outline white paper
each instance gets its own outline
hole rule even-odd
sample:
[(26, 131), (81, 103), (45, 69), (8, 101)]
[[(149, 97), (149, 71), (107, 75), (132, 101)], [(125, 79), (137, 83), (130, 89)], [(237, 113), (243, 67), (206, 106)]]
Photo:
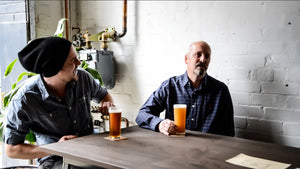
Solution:
[(255, 169), (284, 169), (288, 168), (291, 164), (289, 164), (273, 161), (260, 158), (258, 158), (246, 155), (242, 153), (234, 157), (227, 160), (225, 161), (232, 164), (238, 165)]

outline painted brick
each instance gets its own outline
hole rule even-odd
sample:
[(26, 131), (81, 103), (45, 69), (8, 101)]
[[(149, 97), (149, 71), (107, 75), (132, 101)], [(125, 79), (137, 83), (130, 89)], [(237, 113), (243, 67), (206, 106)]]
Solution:
[(247, 118), (247, 129), (258, 131), (264, 132), (270, 134), (279, 134), (283, 132), (282, 129), (283, 124), (282, 122), (274, 121), (260, 120), (262, 119)]
[(287, 102), (287, 107), (293, 109), (300, 109), (300, 97), (288, 97)]
[(281, 121), (286, 122), (300, 122), (300, 111), (294, 110), (284, 109), (268, 108), (264, 108), (265, 114), (265, 115), (264, 119), (271, 120)]
[(25, 12), (25, 3), (23, 2), (19, 3), (9, 4), (6, 6), (6, 13), (18, 13)]
[(14, 21), (18, 21), (16, 22), (21, 21), (25, 22), (26, 20), (26, 14), (25, 13), (21, 13), (19, 14), (15, 14), (14, 17)]
[(298, 91), (299, 85), (298, 83), (293, 83), (289, 82), (283, 83), (275, 83), (265, 82), (267, 83), (262, 83), (262, 93), (267, 94), (279, 94), (294, 95), (298, 95)]
[(300, 126), (300, 122), (296, 123), (283, 123), (283, 133), (284, 135), (293, 136), (300, 136), (300, 129), (299, 131)]
[(239, 128), (244, 129), (247, 127), (247, 119), (244, 117), (235, 116), (234, 118), (234, 122), (235, 128)]
[(231, 80), (249, 80), (249, 69), (237, 68), (220, 68), (219, 71), (218, 75), (221, 76), (225, 76), (223, 77)]
[(300, 137), (294, 136), (296, 137), (290, 136), (280, 136), (282, 137), (278, 137), (276, 140), (276, 143), (288, 146), (300, 148)]
[(244, 106), (240, 105), (238, 106), (234, 106), (234, 114), (237, 116), (251, 117), (256, 118), (263, 118), (264, 114), (262, 107), (258, 106)]
[[(287, 23), (284, 27), (280, 27), (266, 28), (263, 30), (263, 40), (266, 41), (279, 41), (277, 40), (283, 41), (290, 40), (295, 41), (295, 40), (299, 39), (300, 35), (298, 35), (296, 34), (300, 32), (297, 30), (296, 30), (297, 28), (288, 27), (290, 26)], [(281, 32), (285, 32), (285, 34), (279, 33)]]
[(283, 42), (281, 41), (273, 41), (266, 43), (264, 41), (260, 41), (258, 42), (250, 42), (248, 43), (248, 47), (249, 55), (255, 54), (256, 55), (268, 55), (272, 54), (281, 53), (284, 48), (283, 46)]
[(283, 69), (274, 69), (274, 81), (277, 82), (284, 82), (282, 81), (286, 80), (286, 69), (282, 68)]
[(252, 69), (258, 67), (263, 67), (265, 64), (265, 55), (250, 55), (252, 56), (246, 55), (233, 55), (229, 58), (228, 65), (232, 65), (230, 66), (246, 69)]
[(0, 23), (11, 22), (15, 21), (14, 20), (14, 15), (12, 14), (9, 14), (5, 15), (0, 15)]
[(249, 94), (247, 93), (240, 93), (232, 92), (231, 94), (232, 100), (234, 105), (248, 105), (249, 103)]
[(243, 138), (248, 139), (254, 140), (268, 142), (273, 143), (277, 140), (272, 139), (275, 137), (265, 132), (258, 131), (246, 129), (238, 129), (237, 131), (236, 129), (235, 137)]
[(254, 105), (265, 106), (272, 106), (277, 105), (277, 97), (276, 95), (264, 94), (251, 94), (250, 97), (250, 104)]
[(300, 137), (291, 136), (277, 135), (271, 135), (265, 132), (259, 132), (251, 130), (238, 129), (237, 131), (236, 129), (236, 133), (235, 137), (237, 137), (249, 139), (261, 141), (273, 143), (282, 145), (295, 147), (300, 148)]
[[(286, 73), (286, 80), (294, 82), (299, 82), (300, 80), (299, 71), (300, 73), (300, 68), (298, 67), (292, 67), (288, 68), (288, 69)], [(298, 55), (300, 52), (300, 50), (299, 52)], [(300, 49), (300, 46), (299, 47)]]
[(268, 81), (270, 82), (274, 81), (274, 71), (273, 69), (265, 68), (257, 68), (259, 69), (255, 69), (251, 71), (251, 80), (260, 81), (260, 82), (264, 81)]
[[(300, 61), (299, 55), (300, 51), (300, 42), (288, 42), (286, 43), (285, 44), (286, 50), (287, 54), (286, 52), (288, 58), (296, 61)], [(300, 23), (299, 24), (300, 26)]]
[(287, 95), (277, 95), (277, 105), (273, 107), (284, 109), (288, 109), (287, 102), (289, 98), (289, 96)]
[(238, 92), (242, 92), (255, 93), (259, 93), (260, 91), (260, 86), (258, 82), (250, 81), (240, 81), (230, 80), (229, 82), (229, 86), (227, 87), (229, 87), (231, 91)]

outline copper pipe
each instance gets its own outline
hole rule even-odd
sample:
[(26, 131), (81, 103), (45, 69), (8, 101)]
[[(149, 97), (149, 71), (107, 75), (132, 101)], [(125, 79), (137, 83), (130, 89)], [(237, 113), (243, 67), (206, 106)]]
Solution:
[(63, 1), (65, 2), (65, 18), (67, 19), (66, 22), (66, 28), (65, 26), (66, 34), (66, 39), (69, 40), (69, 23), (68, 25), (69, 21), (68, 10), (69, 12), (68, 7), (69, 9), (68, 0)]
[(125, 36), (125, 35), (127, 31), (127, 0), (124, 0), (123, 3), (123, 32), (119, 34), (118, 32), (117, 37), (121, 38), (121, 37)]

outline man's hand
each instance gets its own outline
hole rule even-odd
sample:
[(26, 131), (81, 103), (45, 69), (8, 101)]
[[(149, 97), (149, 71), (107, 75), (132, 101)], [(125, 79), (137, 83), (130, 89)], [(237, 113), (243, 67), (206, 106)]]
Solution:
[(108, 93), (102, 100), (100, 103), (99, 112), (103, 114), (101, 115), (109, 115), (108, 112), (108, 108), (112, 106), (114, 106), (112, 96)]
[(108, 111), (109, 107), (114, 106), (114, 104), (110, 102), (102, 102), (100, 103), (99, 112), (102, 113), (104, 115), (108, 115)]
[(67, 135), (65, 136), (64, 136), (61, 138), (60, 139), (58, 142), (66, 141), (72, 139), (79, 137), (76, 135)]
[(159, 131), (165, 135), (176, 134), (176, 127), (174, 123), (175, 122), (168, 119), (166, 119), (162, 121), (159, 124)]

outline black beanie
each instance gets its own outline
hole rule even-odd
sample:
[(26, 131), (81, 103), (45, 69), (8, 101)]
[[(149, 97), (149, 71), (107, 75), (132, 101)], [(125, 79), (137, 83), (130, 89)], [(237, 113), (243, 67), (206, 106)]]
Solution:
[(19, 60), (25, 69), (28, 71), (36, 73), (41, 74), (46, 77), (50, 77), (56, 75), (60, 70), (63, 66), (69, 54), (71, 46), (71, 42), (63, 38), (55, 37), (45, 37), (47, 38), (42, 38), (36, 39), (31, 42), (21, 50), (18, 54)]

